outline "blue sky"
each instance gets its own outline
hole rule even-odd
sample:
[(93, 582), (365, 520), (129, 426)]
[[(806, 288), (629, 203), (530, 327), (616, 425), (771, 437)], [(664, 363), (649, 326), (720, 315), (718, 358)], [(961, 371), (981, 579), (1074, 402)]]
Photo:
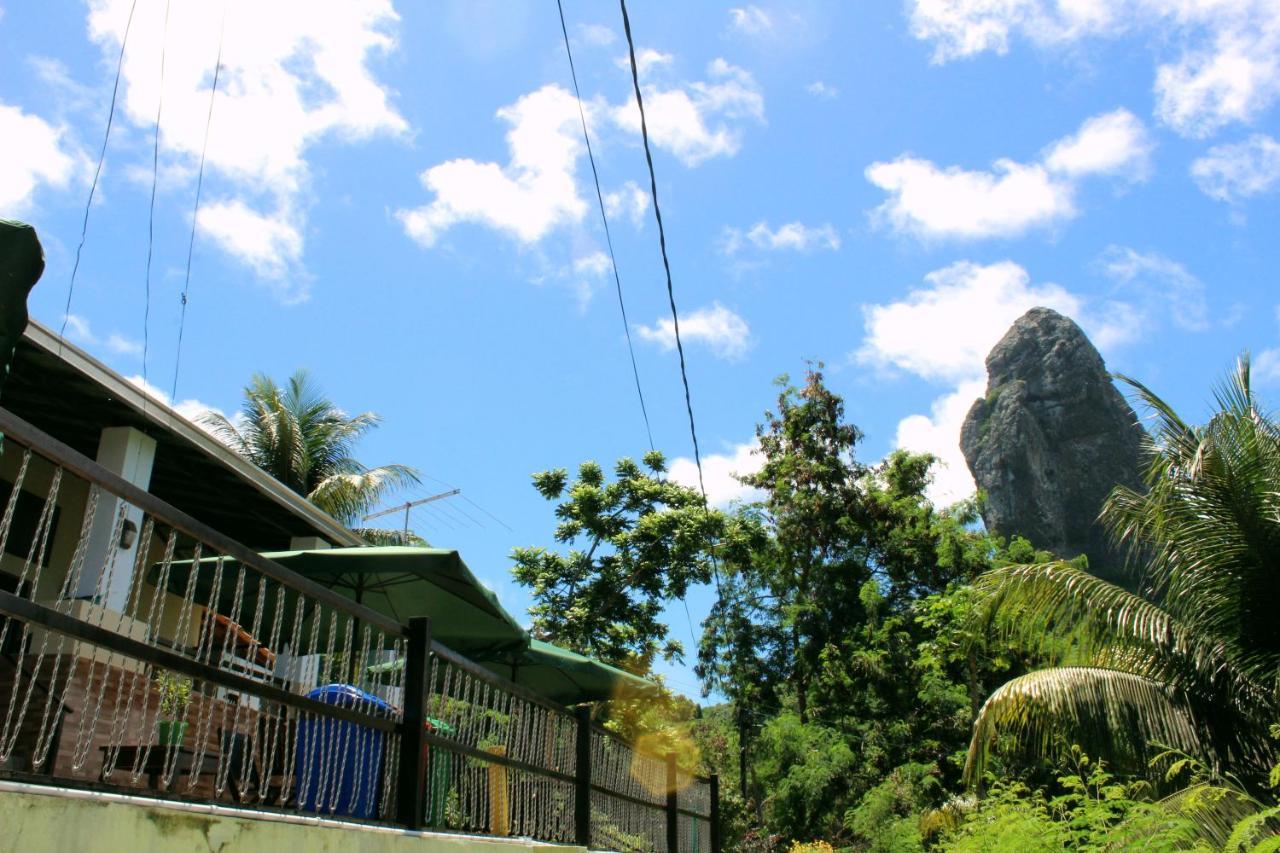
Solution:
[[(1030, 306), (1046, 303), (1078, 319), (1115, 369), (1140, 377), (1194, 418), (1205, 413), (1211, 385), (1244, 348), (1254, 351), (1260, 388), (1280, 385), (1276, 215), (1280, 210), (1280, 4), (1273, 0), (913, 0), (902, 2), (633, 3), (631, 12), (709, 490), (720, 504), (741, 496), (728, 473), (749, 469), (754, 426), (774, 398), (773, 377), (819, 359), (867, 438), (860, 453), (871, 462), (899, 444), (940, 454), (936, 499), (957, 498), (973, 487), (956, 447), (960, 419), (983, 386), (982, 358), (1009, 323)], [(67, 335), (128, 376), (144, 376), (163, 396), (171, 393), (185, 264), (215, 56), (222, 44), (222, 72), (212, 116), (176, 401), (184, 411), (237, 408), (240, 387), (255, 370), (281, 377), (304, 366), (344, 408), (380, 412), (386, 424), (362, 446), (364, 461), (412, 463), (432, 478), (410, 497), (453, 484), (505, 524), (456, 499), (414, 513), (414, 526), (436, 544), (455, 547), (517, 613), (529, 603), (507, 574), (512, 546), (551, 543), (552, 509), (528, 484), (533, 471), (647, 450), (554, 2), (477, 2), (138, 0), (128, 40), (115, 119), (67, 321)], [(35, 317), (57, 328), (64, 321), (74, 254), (132, 0), (31, 3), (0, 0), (0, 214), (34, 222), (47, 248), (48, 271), (30, 299)], [(656, 441), (689, 482), (691, 449), (617, 5), (564, 2)], [(669, 613), (674, 633), (688, 645), (710, 602), (704, 589)], [(161, 124), (148, 321), (146, 265), (156, 111)], [(672, 686), (694, 693), (693, 674), (671, 666)]]

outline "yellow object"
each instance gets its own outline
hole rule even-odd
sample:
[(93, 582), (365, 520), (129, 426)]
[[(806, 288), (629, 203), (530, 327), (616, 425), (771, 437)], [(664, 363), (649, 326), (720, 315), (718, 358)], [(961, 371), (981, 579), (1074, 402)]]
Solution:
[[(504, 837), (510, 835), (510, 813), (507, 780), (507, 766), (495, 763), (488, 766), (488, 790), (490, 810), (490, 835)], [(506, 746), (491, 746), (485, 751), (497, 756), (506, 757)]]

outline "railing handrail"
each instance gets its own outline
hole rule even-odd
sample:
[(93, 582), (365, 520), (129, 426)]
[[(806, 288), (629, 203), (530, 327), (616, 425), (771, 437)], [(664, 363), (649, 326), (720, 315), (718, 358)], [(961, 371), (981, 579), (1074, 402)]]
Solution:
[(456, 652), (433, 638), (431, 649), (432, 653), (477, 678), (532, 703), (554, 712), (571, 718), (574, 714), (570, 709), (551, 700), (522, 685), (517, 684)]
[[(570, 709), (467, 658), (426, 634), (415, 641), (413, 623), (407, 625), (358, 603), (255, 552), (123, 478), (7, 410), (0, 407), (0, 433), (74, 475), (128, 502), (160, 523), (209, 546), (278, 583), (407, 641), (405, 667), (422, 669), (422, 677), (429, 676), (431, 656), (495, 688), (576, 723), (578, 757), (572, 774), (483, 749), (422, 729), (423, 706), (414, 717), (382, 716), (310, 698), (266, 679), (229, 670), (155, 642), (140, 640), (19, 595), (0, 591), (0, 614), (117, 654), (299, 711), (401, 736), (402, 772), (418, 772), (425, 753), (416, 744), (424, 744), (479, 760), (559, 781), (577, 783), (578, 837), (584, 827), (590, 843), (590, 794), (594, 793), (667, 814), (667, 841), (676, 836), (679, 817), (717, 822), (716, 780), (676, 769), (673, 754), (661, 755), (632, 743), (590, 720), (585, 708)], [(668, 788), (665, 798), (650, 800), (606, 786), (593, 778), (590, 740), (597, 734), (633, 754), (666, 763)], [(710, 788), (710, 814), (705, 814), (681, 804), (675, 780), (679, 775)], [(435, 686), (419, 680), (429, 696)]]
[(325, 703), (253, 678), (228, 671), (204, 662), (93, 624), (5, 591), (0, 591), (0, 615), (11, 617), (122, 655), (191, 677), (297, 709), (351, 722), (383, 731), (394, 732), (400, 725), (395, 719), (368, 714), (339, 705)]
[(267, 558), (205, 524), (107, 469), (68, 445), (51, 436), (0, 406), (0, 433), (23, 444), (76, 475), (95, 484), (185, 534), (213, 546), (232, 558), (281, 584), (325, 603), (344, 613), (395, 636), (404, 637), (407, 629), (400, 622), (304, 577)]

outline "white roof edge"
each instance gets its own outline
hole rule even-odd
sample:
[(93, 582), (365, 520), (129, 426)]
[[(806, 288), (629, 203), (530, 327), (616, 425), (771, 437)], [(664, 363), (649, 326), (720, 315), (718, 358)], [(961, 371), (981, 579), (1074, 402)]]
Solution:
[[(62, 339), (49, 328), (31, 318), (23, 335), (28, 341), (74, 367), (159, 428), (181, 437), (224, 466), (265, 496), (284, 507), (339, 545), (365, 545), (364, 541), (335, 519), (251, 463), (179, 413), (168, 404), (151, 395), (79, 347)], [(300, 530), (297, 535), (302, 535), (310, 531)]]

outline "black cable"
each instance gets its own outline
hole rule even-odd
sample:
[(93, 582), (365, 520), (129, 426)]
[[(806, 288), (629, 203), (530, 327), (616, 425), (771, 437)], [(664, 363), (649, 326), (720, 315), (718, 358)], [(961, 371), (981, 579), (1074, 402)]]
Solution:
[(63, 322), (59, 332), (59, 354), (70, 314), (76, 276), (80, 264), (82, 251), (86, 241), (88, 220), (91, 208), (105, 158), (117, 100), (118, 89), (122, 71), (123, 59), (138, 0), (133, 0), (122, 39), (104, 136), (99, 158), (91, 184), (82, 224), (82, 230), (71, 275)]
[(196, 188), (191, 231), (185, 270), (184, 284), (181, 296), (181, 308), (171, 398), (176, 402), (180, 362), (184, 331), (190, 279), (203, 180), (211, 122), (220, 73), (224, 42), (227, 5), (224, 5), (223, 17), (206, 121)]
[(144, 293), (144, 332), (143, 339), (142, 372), (144, 386), (147, 380), (147, 365), (149, 337), (150, 291), (154, 236), (154, 211), (158, 180), (158, 156), (160, 140), (160, 130), (163, 105), (167, 34), (171, 4), (170, 0), (166, 0), (164, 26), (162, 34), (160, 61), (159, 88), (153, 147), (153, 180), (150, 197), (147, 250)]
[[(686, 366), (686, 362), (680, 334), (677, 308), (674, 297), (673, 284), (665, 237), (665, 232), (659, 204), (655, 170), (648, 136), (646, 119), (638, 75), (638, 71), (631, 28), (625, 0), (620, 0), (625, 34), (628, 45), (632, 82), (639, 112), (643, 146), (650, 178), (652, 199), (659, 235), (660, 245), (666, 280), (667, 293), (673, 321), (673, 330), (679, 358), (679, 363), (700, 488), (705, 509), (710, 509), (706, 491)], [(720, 584), (718, 567), (712, 551), (713, 576), (718, 592)]]
[(562, 2), (557, 0), (561, 26), (583, 132), (592, 172), (601, 216), (615, 281), (617, 295), (637, 393), (643, 417), (650, 450), (654, 450), (654, 443), (636, 360), (617, 264), (595, 159), (589, 136), (582, 100), (569, 40)]

